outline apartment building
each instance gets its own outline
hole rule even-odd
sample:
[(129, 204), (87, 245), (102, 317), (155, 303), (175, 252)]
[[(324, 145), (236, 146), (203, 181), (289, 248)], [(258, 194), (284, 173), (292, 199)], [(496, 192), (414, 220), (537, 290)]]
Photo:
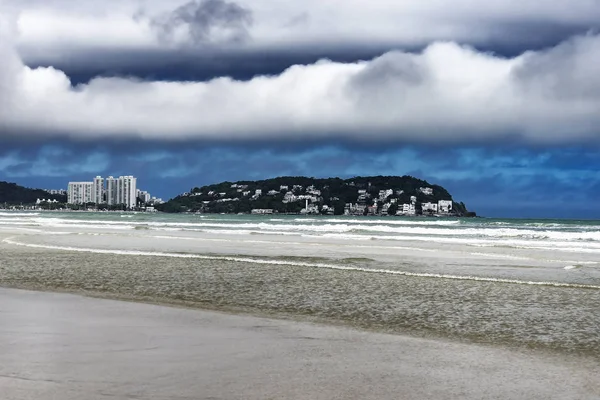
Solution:
[(67, 191), (68, 203), (73, 204), (80, 204), (93, 203), (93, 182), (69, 182)]
[(101, 176), (96, 176), (93, 181), (92, 200), (92, 202), (97, 204), (101, 204), (105, 202), (104, 197), (105, 199), (105, 195), (104, 180)]
[(137, 179), (132, 176), (120, 176), (117, 181), (117, 200), (116, 204), (122, 204), (129, 208), (135, 208), (137, 204)]
[[(73, 204), (82, 204), (89, 203), (113, 205), (124, 205), (128, 208), (136, 208), (138, 194), (137, 185), (137, 178), (130, 176), (121, 176), (117, 178), (110, 176), (105, 179), (100, 176), (96, 176), (92, 182), (69, 182), (67, 194), (68, 196), (68, 203)], [(144, 193), (149, 197), (148, 193)]]

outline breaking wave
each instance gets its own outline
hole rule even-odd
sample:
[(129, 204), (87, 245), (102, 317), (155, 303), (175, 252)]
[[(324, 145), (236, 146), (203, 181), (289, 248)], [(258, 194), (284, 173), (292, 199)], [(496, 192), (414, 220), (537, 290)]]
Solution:
[(564, 288), (592, 289), (596, 290), (600, 289), (600, 285), (569, 283), (546, 281), (529, 281), (513, 279), (495, 278), (464, 275), (457, 275), (421, 272), (413, 272), (396, 270), (369, 268), (354, 266), (319, 263), (311, 263), (295, 261), (253, 258), (247, 257), (202, 255), (197, 254), (137, 251), (127, 250), (83, 248), (66, 246), (59, 246), (25, 243), (14, 240), (14, 238), (8, 238), (3, 240), (3, 242), (12, 245), (57, 250), (103, 254), (164, 257), (197, 259), (210, 260), (219, 260), (243, 263), (277, 265), (327, 269), (368, 273), (396, 275), (412, 277), (430, 278), (473, 281), (523, 285), (550, 286)]

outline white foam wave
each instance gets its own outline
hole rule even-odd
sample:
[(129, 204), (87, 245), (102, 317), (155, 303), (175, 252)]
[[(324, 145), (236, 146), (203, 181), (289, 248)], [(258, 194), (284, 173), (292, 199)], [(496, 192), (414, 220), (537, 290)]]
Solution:
[(379, 219), (372, 220), (358, 217), (360, 219), (345, 219), (325, 218), (327, 219), (319, 218), (297, 218), (293, 220), (296, 222), (326, 223), (337, 224), (356, 224), (360, 225), (362, 224), (385, 225), (401, 225), (416, 226), (420, 225), (431, 226), (453, 226), (462, 224), (460, 220), (449, 220), (437, 219), (421, 218), (399, 219), (391, 219), (391, 217), (385, 220)]
[[(33, 233), (43, 233), (45, 232), (39, 229), (22, 227), (18, 226), (20, 227), (9, 227), (7, 230), (14, 233), (15, 230), (20, 231), (28, 232)], [(7, 228), (0, 225), (0, 229), (5, 229)]]
[(353, 266), (318, 263), (311, 263), (281, 260), (269, 260), (245, 257), (219, 256), (210, 256), (194, 254), (155, 252), (120, 250), (113, 250), (86, 248), (56, 246), (26, 243), (15, 241), (13, 237), (2, 240), (5, 243), (20, 246), (58, 250), (104, 254), (127, 255), (148, 256), (181, 258), (215, 260), (260, 264), (295, 266), (350, 271), (407, 276), (414, 277), (446, 279), (501, 283), (510, 284), (548, 286), (567, 288), (596, 289), (600, 289), (600, 285), (581, 284), (546, 281), (525, 281), (513, 279), (495, 278), (475, 276), (467, 276), (432, 273), (420, 273), (397, 270), (379, 269), (375, 269)]
[[(137, 221), (112, 221), (52, 218), (39, 218), (35, 217), (25, 221), (0, 221), (0, 226), (43, 227), (54, 229), (93, 230), (134, 230), (140, 227), (161, 231), (192, 231), (211, 234), (238, 235), (255, 235), (259, 234), (283, 236), (299, 235), (310, 238), (321, 238), (362, 241), (369, 240), (396, 241), (414, 241), (434, 243), (460, 244), (478, 247), (507, 247), (540, 250), (549, 250), (590, 253), (600, 253), (600, 232), (568, 232), (548, 231), (538, 232), (530, 230), (507, 228), (498, 229), (425, 227), (346, 224), (302, 224), (258, 223), (181, 222)], [(589, 238), (599, 238), (593, 241)]]
[(18, 220), (14, 219), (16, 220), (0, 220), (0, 226), (21, 226), (25, 225), (32, 226), (41, 226), (41, 225), (31, 220), (21, 219), (22, 220)]
[(304, 235), (307, 237), (323, 237), (335, 239), (350, 240), (363, 240), (405, 242), (419, 242), (468, 245), (474, 247), (501, 247), (531, 249), (549, 249), (557, 251), (577, 251), (583, 249), (588, 252), (596, 253), (600, 252), (600, 243), (567, 242), (551, 241), (544, 241), (545, 247), (540, 247), (538, 242), (526, 240), (510, 240), (506, 239), (502, 240), (490, 239), (477, 239), (462, 237), (438, 237), (416, 236), (372, 236), (352, 234), (325, 234), (321, 235)]
[(514, 256), (506, 254), (490, 253), (473, 252), (469, 254), (477, 256), (488, 257), (498, 259), (498, 258), (502, 259), (519, 260), (530, 260), (530, 258), (526, 257)]
[(203, 228), (214, 228), (224, 230), (254, 230), (258, 229), (264, 231), (289, 231), (309, 233), (354, 233), (358, 234), (375, 233), (402, 235), (420, 235), (430, 237), (453, 237), (458, 236), (502, 238), (519, 238), (533, 240), (552, 239), (570, 241), (595, 241), (600, 242), (600, 232), (581, 232), (541, 231), (511, 228), (492, 229), (488, 228), (459, 228), (459, 229), (411, 226), (404, 226), (345, 224), (339, 223), (333, 224), (329, 223), (323, 224), (281, 224), (259, 223), (224, 223), (202, 222), (193, 224), (180, 223), (176, 224), (152, 223), (147, 224), (156, 227), (166, 226), (173, 226)]
[(0, 216), (8, 216), (12, 217), (25, 216), (35, 216), (40, 215), (40, 213), (34, 212), (27, 212), (19, 211), (16, 211), (12, 212), (0, 212)]
[(0, 225), (26, 225), (68, 229), (135, 229), (141, 225), (153, 230), (171, 231), (186, 230), (223, 234), (240, 234), (301, 235), (360, 240), (402, 240), (433, 241), (443, 243), (459, 243), (480, 246), (502, 246), (530, 248), (550, 245), (562, 248), (583, 249), (588, 252), (592, 249), (600, 249), (600, 229), (576, 229), (571, 224), (549, 229), (547, 223), (543, 229), (535, 226), (507, 225), (503, 222), (493, 222), (493, 227), (486, 223), (465, 223), (459, 220), (448, 220), (417, 218), (409, 220), (397, 219), (390, 219), (312, 218), (295, 218), (291, 224), (287, 218), (271, 218), (263, 222), (230, 219), (201, 219), (188, 221), (136, 221), (129, 217), (127, 221), (96, 218), (92, 219), (78, 218), (40, 217), (38, 213), (8, 213), (19, 217), (11, 218), (0, 218)]

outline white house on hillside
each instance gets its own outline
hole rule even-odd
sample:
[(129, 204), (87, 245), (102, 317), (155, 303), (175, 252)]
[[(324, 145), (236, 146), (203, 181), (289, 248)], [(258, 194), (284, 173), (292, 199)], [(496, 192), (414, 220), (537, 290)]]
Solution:
[(422, 210), (424, 213), (427, 212), (437, 212), (438, 210), (438, 204), (429, 202), (425, 203), (422, 203)]
[(449, 213), (453, 208), (453, 202), (450, 200), (441, 200), (439, 201), (438, 202), (438, 208), (439, 212), (444, 213)]

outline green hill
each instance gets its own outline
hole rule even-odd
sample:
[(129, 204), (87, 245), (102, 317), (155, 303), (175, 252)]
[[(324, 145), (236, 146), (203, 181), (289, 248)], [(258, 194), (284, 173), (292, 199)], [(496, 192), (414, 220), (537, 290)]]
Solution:
[[(239, 213), (249, 213), (255, 209), (268, 209), (278, 213), (298, 213), (305, 207), (306, 197), (310, 197), (309, 204), (318, 207), (319, 212), (340, 215), (344, 213), (346, 204), (356, 204), (372, 208), (375, 203), (379, 214), (394, 214), (402, 204), (411, 203), (411, 196), (416, 197), (417, 213), (420, 213), (420, 205), (427, 202), (436, 203), (440, 200), (453, 200), (453, 214), (461, 216), (470, 215), (464, 204), (455, 202), (450, 194), (445, 188), (411, 176), (384, 176), (356, 177), (348, 179), (334, 178), (319, 179), (300, 176), (293, 177), (289, 176), (256, 181), (223, 182), (216, 184), (193, 188), (190, 192), (179, 195), (158, 207), (159, 211), (172, 212)], [(424, 193), (420, 188), (431, 188), (432, 194)], [(256, 191), (262, 191), (259, 196)]]
[(32, 189), (17, 185), (16, 183), (12, 183), (0, 181), (0, 204), (17, 205), (22, 204), (26, 205), (35, 203), (37, 199), (45, 199), (56, 200), (62, 203), (66, 203), (67, 199), (67, 195), (53, 195), (41, 189)]

